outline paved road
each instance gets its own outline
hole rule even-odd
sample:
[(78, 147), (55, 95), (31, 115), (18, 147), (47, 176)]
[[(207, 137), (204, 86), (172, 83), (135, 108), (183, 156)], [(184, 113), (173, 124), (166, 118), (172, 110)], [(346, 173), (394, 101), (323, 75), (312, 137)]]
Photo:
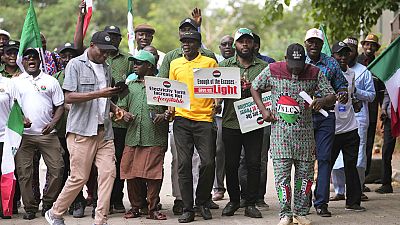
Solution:
[[(322, 218), (316, 215), (315, 211), (312, 208), (310, 218), (314, 224), (330, 224), (353, 225), (365, 224), (367, 225), (396, 224), (400, 225), (400, 184), (395, 184), (394, 190), (393, 194), (380, 195), (373, 192), (367, 194), (370, 200), (361, 204), (367, 208), (366, 212), (357, 213), (353, 212), (348, 212), (344, 210), (344, 201), (330, 203), (329, 207), (333, 215), (331, 218)], [(240, 209), (233, 217), (220, 217), (222, 209), (228, 201), (226, 194), (224, 200), (216, 202), (221, 206), (219, 210), (213, 210), (213, 220), (204, 221), (201, 217), (196, 217), (196, 221), (193, 224), (215, 225), (220, 224), (257, 224), (270, 225), (279, 223), (278, 213), (279, 207), (273, 183), (272, 165), (269, 163), (268, 183), (267, 188), (266, 202), (270, 205), (270, 209), (262, 211), (263, 219), (252, 219), (244, 216), (244, 210)], [(158, 221), (148, 220), (144, 218), (128, 219), (122, 218), (123, 214), (113, 214), (109, 216), (109, 225), (146, 224), (160, 224), (164, 225), (177, 224), (177, 217), (172, 215), (172, 207), (174, 198), (171, 195), (170, 167), (171, 155), (167, 152), (165, 163), (165, 179), (161, 193), (161, 200), (164, 210), (168, 217), (167, 221)], [(44, 218), (37, 214), (38, 218), (31, 221), (26, 221), (22, 219), (23, 209), (20, 209), (20, 214), (15, 216), (15, 219), (9, 220), (0, 220), (0, 225), (6, 224), (25, 225), (43, 225), (47, 224)], [(87, 207), (85, 213), (86, 217), (80, 219), (76, 219), (69, 216), (65, 217), (67, 225), (81, 225), (92, 224), (91, 213), (91, 207)], [(395, 168), (400, 169), (400, 161), (398, 155), (393, 162)], [(125, 194), (124, 204), (128, 208), (129, 202)], [(378, 185), (367, 185), (373, 190), (379, 186)], [(43, 172), (42, 170), (41, 175), (43, 181)]]

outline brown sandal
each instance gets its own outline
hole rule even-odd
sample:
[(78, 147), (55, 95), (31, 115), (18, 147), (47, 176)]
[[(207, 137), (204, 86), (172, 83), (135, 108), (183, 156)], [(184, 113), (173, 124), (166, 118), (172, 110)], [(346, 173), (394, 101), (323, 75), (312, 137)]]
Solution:
[(153, 211), (155, 212), (149, 212), (149, 214), (146, 218), (146, 219), (161, 220), (167, 220), (167, 216), (164, 214), (158, 211)]
[(124, 216), (125, 219), (133, 218), (137, 218), (140, 217), (140, 214), (138, 210), (136, 209), (131, 208), (131, 209), (126, 212)]

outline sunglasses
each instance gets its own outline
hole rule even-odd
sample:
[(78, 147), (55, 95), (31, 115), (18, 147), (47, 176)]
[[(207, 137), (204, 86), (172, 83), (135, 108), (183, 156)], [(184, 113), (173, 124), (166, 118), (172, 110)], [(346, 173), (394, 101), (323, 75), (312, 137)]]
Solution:
[(31, 57), (35, 59), (39, 59), (39, 55), (34, 53), (30, 53), (30, 54), (23, 56), (24, 61), (25, 60), (29, 60)]
[(145, 62), (143, 61), (137, 60), (135, 60), (133, 61), (134, 65), (142, 66)]

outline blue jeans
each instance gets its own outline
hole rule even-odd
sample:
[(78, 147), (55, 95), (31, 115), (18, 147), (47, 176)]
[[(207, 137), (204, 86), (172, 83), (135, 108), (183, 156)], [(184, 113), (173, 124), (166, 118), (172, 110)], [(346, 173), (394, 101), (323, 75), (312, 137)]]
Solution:
[(328, 117), (324, 117), (323, 115), (319, 113), (313, 114), (313, 118), (314, 132), (316, 144), (316, 153), (318, 164), (318, 173), (315, 191), (314, 194), (315, 195), (314, 206), (317, 208), (327, 204), (329, 201), (329, 196), (331, 165), (331, 153), (333, 145), (335, 134), (335, 113), (330, 111)]

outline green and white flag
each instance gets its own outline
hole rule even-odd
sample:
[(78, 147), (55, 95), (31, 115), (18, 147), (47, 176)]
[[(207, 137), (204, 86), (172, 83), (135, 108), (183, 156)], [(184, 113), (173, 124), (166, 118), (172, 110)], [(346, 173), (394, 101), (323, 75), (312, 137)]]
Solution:
[(128, 0), (128, 5), (127, 22), (128, 40), (129, 52), (132, 56), (134, 54), (135, 48), (135, 44), (134, 46), (135, 40), (134, 28), (133, 21), (133, 4), (132, 0)]
[(321, 24), (319, 28), (322, 32), (324, 37), (324, 41), (323, 46), (321, 52), (329, 56), (333, 55), (332, 54), (330, 46), (324, 29), (324, 25)]
[(14, 157), (20, 145), (22, 138), (22, 134), (24, 129), (23, 116), (21, 108), (16, 100), (12, 107), (8, 118), (7, 125), (5, 131), (5, 136), (3, 150), (1, 170), (2, 173), (1, 178), (1, 198), (3, 209), (2, 208), (4, 216), (11, 216), (13, 207), (13, 198), (15, 190), (16, 179), (14, 173), (15, 170)]
[(384, 82), (390, 98), (392, 106), (391, 115), (391, 121), (392, 135), (395, 137), (400, 136), (400, 96), (399, 98), (400, 80), (400, 37), (399, 37), (389, 45), (369, 66), (368, 64), (368, 69), (381, 80)]
[(20, 45), (18, 55), (18, 61), (21, 69), (23, 70), (22, 64), (21, 63), (24, 50), (28, 48), (34, 48), (38, 50), (39, 51), (42, 63), (42, 67), (43, 71), (48, 72), (48, 70), (45, 65), (44, 60), (44, 54), (41, 40), (40, 31), (37, 20), (36, 15), (33, 4), (33, 0), (30, 0), (30, 3), (26, 16), (22, 30), (20, 41)]

